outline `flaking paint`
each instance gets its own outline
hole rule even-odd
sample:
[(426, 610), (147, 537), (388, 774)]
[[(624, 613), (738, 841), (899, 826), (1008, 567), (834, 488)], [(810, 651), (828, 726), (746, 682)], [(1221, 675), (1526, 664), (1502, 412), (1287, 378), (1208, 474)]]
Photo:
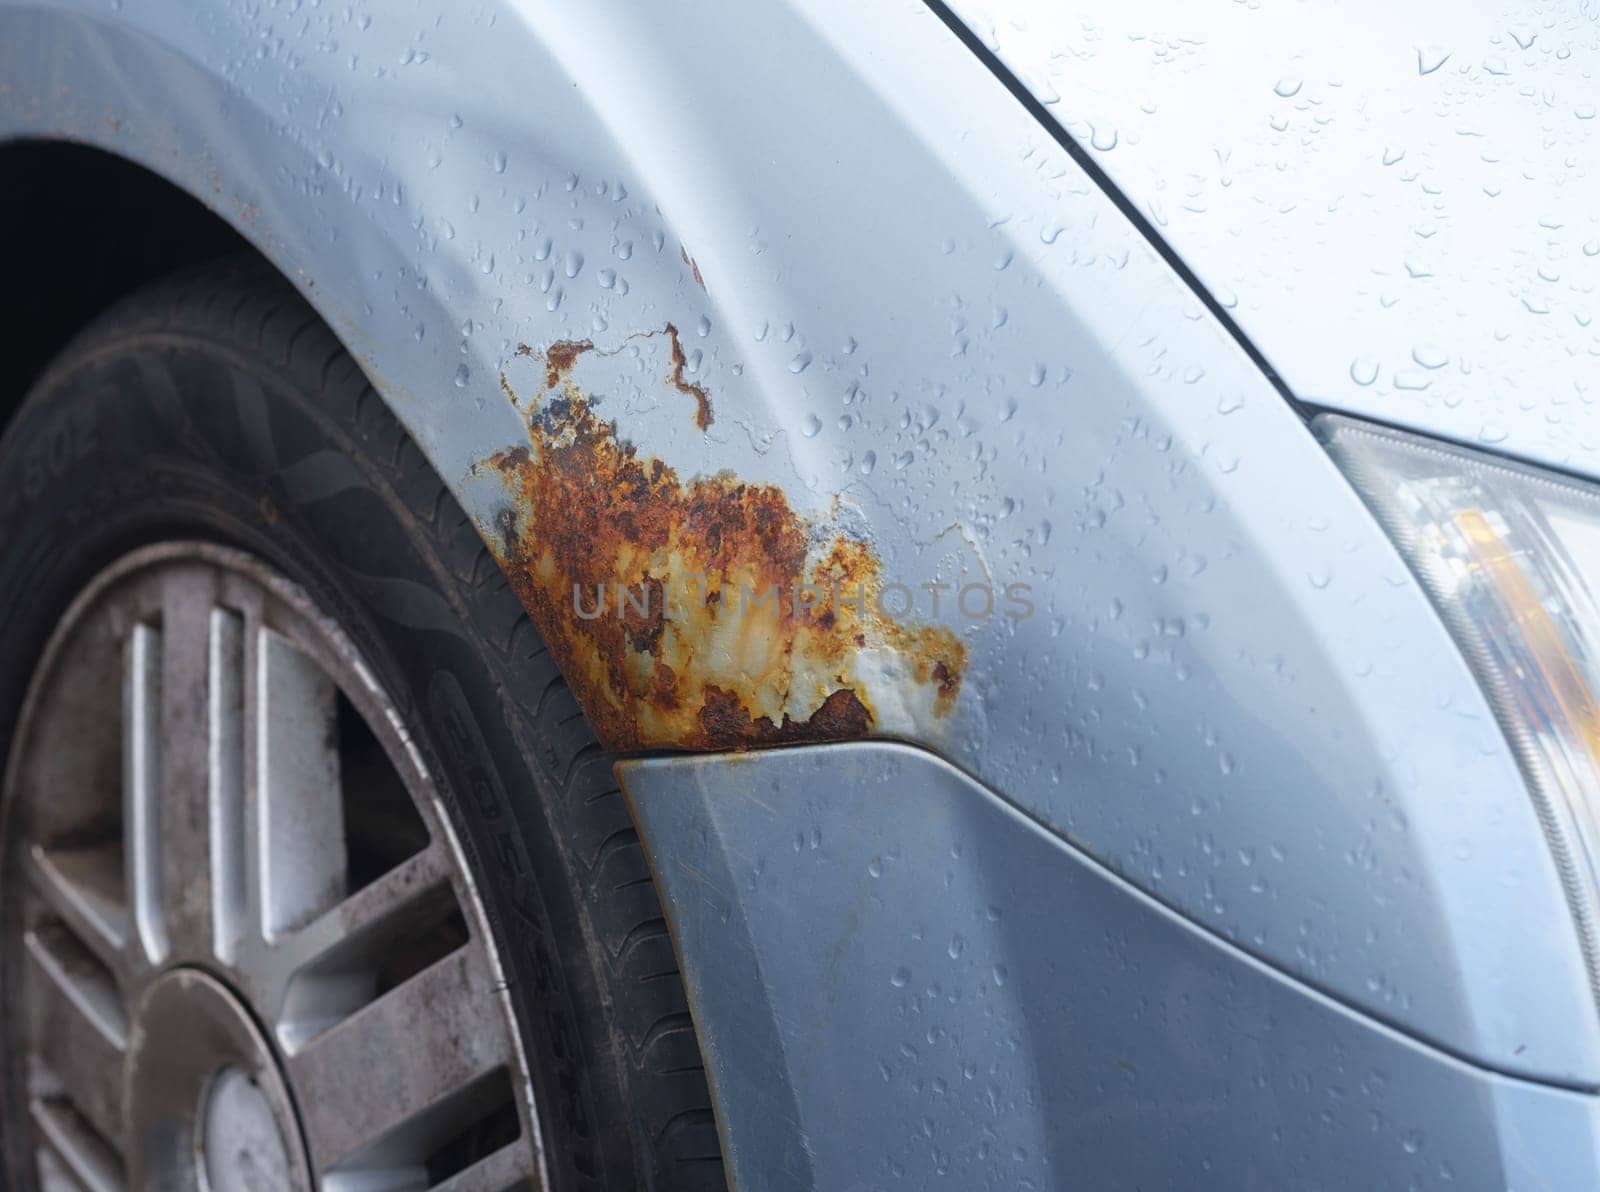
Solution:
[[(746, 482), (728, 473), (684, 479), (670, 464), (642, 453), (597, 411), (604, 398), (582, 392), (570, 376), (577, 359), (594, 348), (591, 342), (560, 341), (544, 349), (541, 392), (527, 401), (504, 376), (501, 385), (528, 427), (528, 446), (497, 452), (480, 466), (500, 477), (508, 498), (495, 548), (501, 564), (603, 739), (613, 749), (668, 747), (706, 749), (857, 738), (889, 730), (913, 717), (948, 717), (959, 695), (967, 659), (965, 645), (949, 627), (903, 622), (883, 611), (881, 565), (869, 543), (797, 514), (779, 486)], [(703, 431), (711, 423), (710, 395), (682, 378), (683, 355), (674, 326), (667, 324), (673, 370), (664, 383), (696, 398), (695, 425)], [(647, 610), (617, 602), (592, 615), (619, 588), (635, 594)], [(796, 600), (801, 585), (857, 599)], [(745, 596), (774, 590), (780, 594), (770, 605), (752, 606)]]

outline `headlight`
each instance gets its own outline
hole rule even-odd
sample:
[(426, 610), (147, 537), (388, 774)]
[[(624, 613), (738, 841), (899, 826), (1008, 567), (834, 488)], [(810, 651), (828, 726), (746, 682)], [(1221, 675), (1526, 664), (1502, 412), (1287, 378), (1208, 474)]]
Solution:
[(1521, 764), (1562, 876), (1594, 984), (1599, 987), (1597, 908), (1600, 902), (1600, 645), (1600, 496), (1594, 487), (1454, 446), (1333, 416), (1323, 416), (1314, 425), (1325, 444), (1387, 529), (1423, 583), (1476, 671)]

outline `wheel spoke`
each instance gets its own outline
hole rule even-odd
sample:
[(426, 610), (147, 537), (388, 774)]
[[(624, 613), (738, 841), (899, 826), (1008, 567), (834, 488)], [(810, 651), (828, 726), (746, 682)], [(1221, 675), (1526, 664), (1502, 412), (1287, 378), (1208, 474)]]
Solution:
[(212, 954), (212, 785), (213, 691), (217, 676), (213, 674), (212, 641), (215, 624), (215, 582), (208, 573), (182, 570), (169, 577), (162, 590), (160, 708), (159, 809), (155, 819), (157, 826), (162, 927), (168, 946), (185, 958), (201, 958)]
[(240, 963), (259, 1010), (291, 1039), (303, 1036), (326, 1020), (344, 1017), (339, 1005), (290, 1004), (290, 987), (306, 982), (316, 983), (317, 969), (339, 968), (345, 971), (375, 967), (373, 955), (387, 940), (404, 932), (409, 922), (429, 919), (428, 908), (450, 894), (448, 853), (436, 842), (298, 930), (282, 936)]
[(38, 1057), (75, 1109), (109, 1145), (120, 1149), (123, 1142), (121, 1078), (127, 1043), (125, 1018), (120, 994), (110, 976), (61, 929), (49, 926), (27, 933), (28, 978), (33, 984), (30, 1026), (38, 1043)]
[(124, 652), (124, 853), (130, 906), (137, 935), (148, 961), (159, 965), (168, 951), (161, 905), (161, 852), (159, 834), (161, 774), (160, 721), (162, 632), (149, 624), (138, 624), (132, 630)]
[[(30, 1103), (30, 1114), (44, 1144), (45, 1152), (66, 1175), (86, 1192), (120, 1192), (125, 1186), (120, 1160), (82, 1122), (71, 1110), (55, 1100), (35, 1099)], [(48, 1160), (40, 1164), (43, 1171), (47, 1166)]]
[(257, 810), (254, 827), (262, 931), (268, 939), (303, 925), (341, 899), (345, 883), (345, 840), (339, 789), (340, 770), (336, 727), (337, 689), (324, 669), (271, 629), (259, 633), (256, 663), (256, 758)]
[(208, 788), (213, 939), (217, 956), (228, 964), (251, 929), (246, 816), (246, 750), (248, 699), (245, 680), (247, 630), (243, 614), (219, 607), (211, 612), (208, 636), (210, 686), (208, 704)]
[[(498, 997), (480, 949), (465, 948), (446, 957), (305, 1046), (289, 1063), (291, 1078), (299, 1090), (312, 1159), (324, 1171), (351, 1160), (381, 1142), (384, 1155), (420, 1161), (441, 1138), (436, 1114), (451, 1098), (513, 1060), (510, 1042), (497, 1005)], [(416, 1140), (406, 1139), (406, 1127), (416, 1127)], [(387, 1079), (375, 1082), (371, 1074), (382, 1071)]]
[(32, 887), (49, 908), (92, 954), (110, 969), (120, 970), (125, 962), (125, 951), (128, 941), (128, 917), (125, 904), (121, 900), (122, 864), (120, 851), (115, 844), (89, 848), (48, 850), (36, 844), (28, 851), (27, 864)]
[(421, 899), (447, 886), (450, 873), (448, 855), (442, 844), (434, 843), (405, 861), (325, 914), (283, 941), (287, 953), (298, 961), (297, 968), (343, 943), (364, 936)]

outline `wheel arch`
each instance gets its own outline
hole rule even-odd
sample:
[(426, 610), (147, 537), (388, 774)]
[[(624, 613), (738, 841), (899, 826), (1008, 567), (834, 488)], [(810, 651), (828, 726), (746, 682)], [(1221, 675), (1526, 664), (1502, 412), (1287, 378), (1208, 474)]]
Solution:
[[(1, 429), (39, 373), (79, 330), (115, 300), (166, 273), (247, 249), (247, 242), (235, 228), (178, 185), (118, 154), (72, 141), (26, 137), (0, 144), (0, 254), (12, 273), (0, 300), (0, 320), (13, 347), (5, 363), (5, 386), (0, 401)], [(109, 207), (102, 200), (108, 194), (121, 195), (121, 202)]]
[[(749, 188), (750, 126), (736, 142), (720, 135), (721, 100), (709, 77), (688, 71), (619, 8), (581, 16), (492, 4), (479, 26), (413, 30), (351, 10), (286, 36), (260, 12), (219, 14), (201, 29), (174, 4), (86, 16), (61, 7), (0, 8), (0, 54), (15, 100), (0, 109), (0, 138), (73, 141), (166, 181), (160, 208), (207, 209), (194, 226), (229, 230), (289, 279), (327, 322), (484, 533), (607, 743), (620, 749), (730, 747), (892, 734), (943, 743), (974, 727), (976, 708), (960, 697), (971, 650), (955, 631), (920, 620), (905, 626), (875, 609), (805, 629), (789, 619), (755, 668), (694, 669), (712, 650), (685, 649), (664, 664), (684, 688), (666, 700), (615, 671), (623, 643), (583, 633), (560, 583), (534, 584), (535, 559), (555, 527), (537, 517), (539, 472), (518, 465), (534, 449), (531, 411), (568, 391), (583, 397), (612, 454), (578, 461), (597, 489), (627, 488), (616, 460), (645, 452), (669, 466), (667, 517), (682, 532), (697, 501), (712, 500), (758, 597), (773, 583), (792, 609), (802, 583), (821, 578), (859, 594), (884, 584), (891, 554), (910, 555), (905, 582), (940, 566), (952, 543), (908, 537), (811, 435), (817, 403), (852, 402), (865, 376), (849, 335), (797, 335), (795, 320), (830, 304), (840, 275), (867, 269), (868, 229), (805, 273), (766, 267), (764, 236), (848, 219), (858, 202), (816, 176), (778, 204)], [(871, 96), (886, 135), (924, 172), (937, 160), (812, 18), (783, 9), (744, 21), (731, 35), (751, 49), (780, 31), (805, 43), (793, 62)], [(579, 544), (557, 563), (574, 580), (648, 580), (608, 566), (638, 546), (624, 534)], [(964, 572), (985, 570), (969, 534), (952, 542)], [(616, 505), (604, 511), (608, 524), (660, 511)], [(702, 534), (688, 530), (690, 556), (714, 553)], [(869, 215), (884, 230), (896, 215), (878, 200)], [(863, 451), (860, 476), (888, 447)], [(940, 32), (957, 61), (965, 51)], [(619, 79), (612, 52), (631, 68)]]

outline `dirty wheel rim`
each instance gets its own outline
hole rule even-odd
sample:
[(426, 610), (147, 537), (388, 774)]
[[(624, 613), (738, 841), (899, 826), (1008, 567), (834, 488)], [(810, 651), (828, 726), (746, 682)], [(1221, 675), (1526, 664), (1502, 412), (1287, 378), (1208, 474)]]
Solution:
[(90, 1188), (496, 1188), (545, 1181), (525, 1059), (482, 903), (434, 784), (399, 712), (344, 634), (293, 584), (245, 554), (205, 543), (171, 543), (135, 552), (92, 581), (61, 622), (32, 681), (4, 778), (7, 1053), (19, 1061), (35, 1158), (45, 1187), (62, 1175)]

